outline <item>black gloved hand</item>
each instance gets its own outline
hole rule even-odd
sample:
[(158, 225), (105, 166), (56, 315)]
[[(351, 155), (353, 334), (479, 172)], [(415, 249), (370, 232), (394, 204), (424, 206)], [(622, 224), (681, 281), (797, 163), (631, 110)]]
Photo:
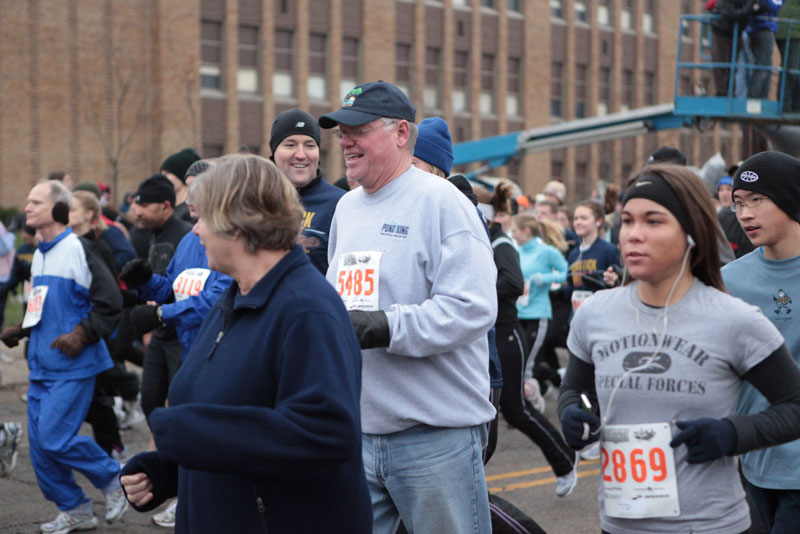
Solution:
[(671, 448), (676, 448), (685, 442), (688, 452), (687, 463), (694, 464), (708, 462), (730, 454), (734, 451), (737, 441), (737, 435), (732, 423), (726, 419), (702, 418), (697, 420), (687, 421), (676, 421), (676, 426), (682, 431), (675, 436), (670, 443)]
[(138, 334), (142, 335), (155, 329), (161, 324), (157, 314), (158, 306), (148, 305), (138, 305), (131, 309), (129, 316), (130, 320)]
[(18, 345), (19, 341), (24, 338), (29, 336), (30, 332), (30, 328), (23, 329), (21, 325), (14, 326), (9, 326), (0, 330), (0, 339), (7, 347), (12, 348)]
[(51, 343), (50, 348), (54, 348), (73, 358), (78, 356), (83, 349), (90, 341), (87, 333), (81, 324), (77, 324), (71, 332), (59, 336)]
[[(574, 450), (581, 450), (587, 445), (598, 440), (601, 435), (596, 431), (600, 428), (601, 421), (595, 414), (584, 411), (576, 404), (565, 409), (561, 416), (561, 423), (562, 433), (568, 445)], [(588, 431), (584, 424), (588, 425)]]
[(120, 474), (122, 476), (144, 473), (149, 478), (152, 485), (153, 499), (141, 506), (131, 506), (139, 512), (147, 512), (156, 508), (168, 499), (177, 495), (177, 466), (161, 457), (157, 451), (151, 451), (138, 454), (129, 460), (122, 468)]
[(124, 283), (130, 287), (138, 287), (148, 282), (151, 278), (153, 274), (152, 268), (146, 260), (139, 258), (131, 260), (124, 265), (120, 273), (120, 278)]
[(388, 347), (390, 343), (390, 332), (388, 320), (384, 311), (373, 311), (351, 310), (349, 315), (362, 349), (366, 349), (382, 347)]

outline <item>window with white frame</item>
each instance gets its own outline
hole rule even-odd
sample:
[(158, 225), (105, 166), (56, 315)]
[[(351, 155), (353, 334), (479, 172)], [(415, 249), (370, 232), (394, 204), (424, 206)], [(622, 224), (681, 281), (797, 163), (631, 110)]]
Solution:
[(201, 88), (209, 90), (222, 90), (222, 74), (221, 70), (222, 62), (222, 42), (223, 26), (221, 21), (201, 20), (201, 59), (200, 74)]
[(294, 45), (293, 47), (294, 36), (292, 30), (284, 29), (276, 29), (274, 33), (275, 46), (274, 51), (274, 57), (275, 65), (273, 75), (273, 93), (276, 97), (291, 98), (295, 97), (294, 90)]
[(243, 93), (258, 94), (260, 85), (259, 80), (259, 29), (257, 26), (245, 25), (240, 25), (238, 29), (238, 39), (239, 43), (238, 56), (237, 86), (238, 92)]

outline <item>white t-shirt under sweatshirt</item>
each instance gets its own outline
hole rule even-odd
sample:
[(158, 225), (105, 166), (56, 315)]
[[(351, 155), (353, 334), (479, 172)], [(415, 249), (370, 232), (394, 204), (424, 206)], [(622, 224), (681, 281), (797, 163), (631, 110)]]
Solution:
[(489, 400), (488, 354), (487, 333), (495, 321), (497, 312), (496, 273), (491, 246), (473, 205), (449, 182), (411, 166), (408, 170), (374, 193), (369, 195), (361, 188), (348, 192), (338, 203), (330, 229), (328, 279), (339, 291), (350, 309), (381, 310), (386, 312), (391, 334), (390, 347), (363, 350), (361, 415), (363, 433), (388, 434), (422, 424), (438, 427), (465, 427), (485, 423), (494, 417), (495, 411)]

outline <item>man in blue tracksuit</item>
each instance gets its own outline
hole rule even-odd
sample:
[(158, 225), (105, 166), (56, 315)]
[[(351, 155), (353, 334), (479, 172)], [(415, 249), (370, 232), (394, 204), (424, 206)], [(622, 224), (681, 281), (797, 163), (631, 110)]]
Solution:
[(270, 142), (271, 158), (276, 165), (290, 180), (297, 190), (304, 209), (303, 228), (299, 241), (314, 266), (323, 274), (327, 273), (328, 265), (327, 251), (331, 223), (336, 206), (345, 191), (328, 183), (322, 176), (319, 166), (320, 129), (316, 121), (309, 113), (296, 108), (279, 113), (272, 126)]
[(22, 326), (5, 328), (0, 337), (7, 345), (15, 345), (21, 337), (30, 336), (28, 355), (30, 385), (28, 393), (28, 427), (31, 459), (42, 494), (57, 505), (60, 512), (54, 521), (40, 525), (44, 534), (94, 528), (97, 524), (91, 502), (74, 480), (73, 469), (83, 473), (106, 497), (106, 521), (113, 522), (123, 514), (127, 506), (118, 478), (120, 467), (118, 461), (112, 459), (89, 437), (77, 435), (91, 402), (96, 375), (113, 366), (103, 338), (112, 332), (120, 316), (121, 300), (115, 279), (91, 243), (75, 235), (67, 225), (72, 195), (60, 182), (51, 181), (37, 184), (29, 194), (25, 211), (28, 225), (36, 229), (41, 236), (31, 267), (33, 288)]
[[(139, 296), (148, 301), (154, 301), (159, 304), (151, 305), (147, 304), (135, 306), (130, 315), (135, 328), (141, 333), (150, 331), (161, 325), (167, 325), (175, 328), (183, 350), (182, 362), (184, 360), (206, 315), (219, 297), (230, 285), (231, 277), (209, 269), (205, 250), (196, 234), (190, 232), (184, 236), (166, 270), (165, 275), (153, 274), (145, 260), (138, 260), (130, 265), (126, 273), (126, 278), (132, 280), (133, 286), (138, 286)], [(174, 296), (174, 302), (170, 302), (170, 296)], [(138, 276), (130, 276), (135, 271)]]

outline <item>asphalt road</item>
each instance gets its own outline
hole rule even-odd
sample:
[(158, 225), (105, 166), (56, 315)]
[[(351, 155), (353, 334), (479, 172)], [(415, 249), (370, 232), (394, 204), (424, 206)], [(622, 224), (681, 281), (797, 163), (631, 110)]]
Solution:
[[(505, 421), (501, 419), (497, 449), (486, 470), (488, 485), (491, 491), (510, 502), (535, 520), (547, 532), (553, 534), (598, 534), (600, 530), (597, 508), (597, 476), (599, 462), (582, 462), (579, 467), (579, 482), (573, 493), (565, 498), (556, 497), (554, 486), (554, 476), (542, 454), (524, 435), (508, 426)], [(0, 478), (0, 534), (35, 534), (39, 532), (39, 525), (54, 518), (57, 513), (55, 506), (44, 499), (38, 487), (30, 461), (27, 438), (25, 433), (19, 455), (18, 466), (10, 478)], [(0, 421), (23, 421), (27, 427), (26, 405), (20, 402), (19, 396), (25, 389), (25, 368), (18, 351), (2, 349), (14, 360), (0, 364), (0, 369), (5, 373), (0, 388)], [(95, 512), (100, 518), (99, 528), (93, 532), (124, 533), (154, 533), (171, 531), (153, 525), (150, 521), (151, 514), (140, 514), (131, 510), (117, 523), (108, 526), (103, 522), (104, 504), (101, 492), (97, 490), (80, 474), (76, 474), (76, 479), (94, 502)], [(143, 424), (123, 434), (123, 440), (130, 450), (137, 452), (147, 447), (147, 427)], [(546, 414), (555, 422), (555, 398), (548, 397)], [(89, 433), (89, 427), (85, 424), (82, 433)]]

